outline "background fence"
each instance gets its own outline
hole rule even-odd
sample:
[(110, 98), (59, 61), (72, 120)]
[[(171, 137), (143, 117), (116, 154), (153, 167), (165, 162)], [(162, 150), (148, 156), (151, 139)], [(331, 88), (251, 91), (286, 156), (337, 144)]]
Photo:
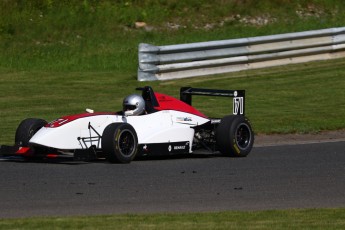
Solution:
[(281, 65), (345, 57), (345, 27), (335, 28), (302, 32), (265, 36), (246, 38), (175, 45), (161, 46), (156, 46), (143, 43), (139, 45), (139, 59), (138, 80), (143, 81), (164, 80), (216, 74)]

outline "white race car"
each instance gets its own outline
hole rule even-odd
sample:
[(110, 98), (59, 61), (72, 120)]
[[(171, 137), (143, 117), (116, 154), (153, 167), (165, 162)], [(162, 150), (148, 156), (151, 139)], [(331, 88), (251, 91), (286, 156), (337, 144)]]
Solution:
[[(124, 99), (122, 111), (114, 113), (110, 112), (94, 112), (88, 109), (86, 113), (61, 117), (49, 123), (41, 119), (29, 118), (22, 121), (16, 131), (15, 146), (1, 146), (1, 156), (12, 156), (54, 158), (67, 155), (79, 160), (90, 160), (100, 158), (105, 158), (111, 162), (124, 163), (129, 163), (138, 155), (166, 155), (191, 153), (198, 149), (205, 149), (211, 152), (220, 152), (225, 155), (242, 157), (248, 155), (252, 148), (254, 141), (254, 135), (249, 121), (245, 116), (245, 90), (219, 90), (184, 87), (180, 89), (180, 100), (164, 94), (154, 92), (150, 86), (136, 89), (142, 91), (140, 95), (132, 94)], [(233, 98), (233, 109), (232, 114), (221, 118), (210, 118), (191, 106), (192, 95), (223, 96)]]

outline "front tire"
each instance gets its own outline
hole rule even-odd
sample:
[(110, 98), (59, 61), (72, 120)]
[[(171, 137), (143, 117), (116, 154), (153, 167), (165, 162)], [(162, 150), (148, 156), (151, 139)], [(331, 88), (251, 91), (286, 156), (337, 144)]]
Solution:
[(138, 140), (137, 135), (134, 129), (130, 124), (124, 123), (112, 123), (106, 127), (103, 133), (102, 138), (102, 150), (106, 155), (108, 160), (112, 163), (130, 163), (135, 157), (137, 152)]
[(250, 152), (253, 146), (254, 140), (254, 135), (249, 121), (245, 116), (232, 115), (222, 118), (221, 122), (217, 128), (216, 133), (216, 140), (217, 146), (220, 151), (223, 155), (235, 157), (243, 157), (247, 156)]
[(29, 118), (24, 120), (19, 124), (19, 125), (16, 131), (15, 138), (15, 144), (19, 146), (26, 147), (28, 147), (29, 141), (37, 131), (47, 124), (47, 121), (43, 120), (44, 119)]

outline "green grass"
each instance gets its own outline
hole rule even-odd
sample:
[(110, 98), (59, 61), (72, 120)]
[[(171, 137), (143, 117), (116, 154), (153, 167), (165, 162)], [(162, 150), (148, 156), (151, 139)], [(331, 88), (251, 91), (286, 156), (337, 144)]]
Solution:
[[(97, 111), (117, 111), (121, 110), (122, 99), (127, 95), (134, 92), (137, 86), (151, 85), (156, 91), (179, 97), (179, 87), (188, 86), (221, 89), (245, 89), (247, 94), (246, 103), (246, 114), (250, 119), (256, 133), (313, 133), (325, 130), (335, 130), (345, 128), (345, 121), (343, 116), (345, 112), (345, 93), (344, 89), (345, 81), (345, 58), (335, 60), (249, 71), (229, 74), (170, 81), (142, 83), (137, 81), (129, 74), (120, 74), (112, 72), (49, 72), (39, 71), (21, 72), (15, 71), (1, 72), (0, 85), (0, 114), (1, 118), (0, 129), (0, 144), (12, 144), (15, 130), (20, 121), (29, 117), (43, 118), (50, 121), (64, 115), (84, 112), (86, 108), (91, 108)], [(232, 112), (232, 100), (227, 98), (205, 97), (200, 96), (193, 99), (193, 104), (208, 116), (221, 117)]]
[(302, 209), (300, 210), (262, 211), (244, 211), (224, 212), (206, 213), (158, 214), (144, 214), (138, 215), (134, 214), (105, 216), (77, 217), (61, 218), (63, 217), (45, 218), (15, 219), (16, 220), (6, 219), (0, 221), (0, 229), (96, 229), (158, 229), (162, 230), (169, 229), (261, 229), (343, 229), (345, 226), (345, 209)]
[[(138, 43), (151, 43), (157, 45), (163, 45), (247, 37), (344, 26), (345, 22), (343, 15), (345, 8), (344, 1), (340, 0), (282, 0), (244, 1), (230, 0), (218, 1), (215, 8), (208, 0), (193, 0), (185, 1), (169, 0), (165, 1), (149, 0), (142, 1), (78, 0), (49, 0), (27, 1), (16, 0), (8, 1), (0, 1), (0, 68), (23, 71), (62, 71), (66, 72), (75, 71), (101, 71), (122, 72), (136, 74)], [(134, 25), (136, 21), (143, 21), (147, 23), (147, 29), (136, 29)], [(262, 23), (263, 19), (267, 20), (267, 24)]]

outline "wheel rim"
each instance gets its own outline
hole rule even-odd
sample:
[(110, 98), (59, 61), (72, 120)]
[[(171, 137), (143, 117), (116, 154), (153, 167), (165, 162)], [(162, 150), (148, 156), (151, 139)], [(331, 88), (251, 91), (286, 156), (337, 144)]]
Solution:
[(135, 152), (135, 148), (136, 142), (133, 133), (129, 130), (123, 130), (120, 134), (118, 142), (119, 148), (120, 151), (122, 155), (126, 156), (130, 156)]
[(248, 125), (244, 123), (243, 123), (239, 125), (236, 131), (236, 140), (237, 144), (240, 149), (245, 149), (249, 146), (251, 139), (251, 133), (250, 129)]

